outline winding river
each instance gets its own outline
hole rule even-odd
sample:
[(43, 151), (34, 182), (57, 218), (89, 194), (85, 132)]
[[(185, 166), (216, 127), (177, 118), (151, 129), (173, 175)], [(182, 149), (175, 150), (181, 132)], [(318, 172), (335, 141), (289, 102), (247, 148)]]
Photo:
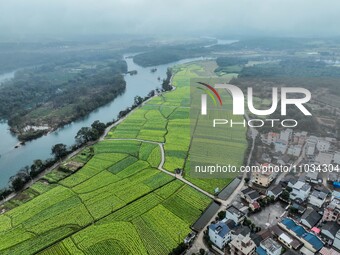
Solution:
[[(168, 64), (156, 66), (157, 71), (153, 73), (149, 70), (154, 67), (144, 68), (134, 64), (132, 58), (125, 58), (128, 65), (128, 70), (137, 70), (138, 74), (133, 76), (125, 75), (126, 84), (127, 84), (125, 93), (108, 104), (99, 108), (91, 113), (85, 118), (74, 122), (38, 139), (26, 143), (26, 145), (15, 149), (15, 147), (19, 142), (16, 137), (11, 134), (7, 122), (0, 123), (0, 188), (7, 186), (9, 178), (14, 175), (21, 168), (26, 165), (30, 165), (36, 159), (46, 159), (51, 157), (51, 148), (54, 144), (63, 143), (67, 145), (71, 145), (75, 142), (74, 138), (78, 130), (82, 127), (91, 125), (96, 120), (106, 123), (117, 117), (118, 112), (130, 106), (131, 106), (136, 95), (145, 96), (152, 90), (161, 87), (161, 81), (158, 80), (158, 76), (162, 79), (166, 77), (166, 71), (168, 67), (196, 60), (199, 60), (203, 58), (186, 59)], [(0, 76), (0, 85), (5, 80), (14, 77), (14, 71)]]

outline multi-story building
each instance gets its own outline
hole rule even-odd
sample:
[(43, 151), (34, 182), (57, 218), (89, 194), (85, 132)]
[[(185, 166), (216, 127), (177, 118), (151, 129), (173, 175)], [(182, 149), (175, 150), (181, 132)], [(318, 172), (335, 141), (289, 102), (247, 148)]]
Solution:
[[(252, 182), (263, 187), (269, 187), (269, 186), (274, 179), (275, 179), (277, 174), (276, 172), (269, 169), (269, 164), (267, 163), (265, 164), (263, 164), (262, 167), (264, 167), (261, 171), (257, 171), (252, 173)], [(265, 168), (267, 169), (264, 169)]]
[(280, 255), (282, 251), (282, 247), (279, 243), (275, 241), (271, 238), (267, 238), (261, 242), (259, 247), (263, 249), (267, 255)]
[(309, 203), (318, 207), (321, 208), (324, 203), (325, 203), (327, 195), (325, 192), (321, 191), (314, 190), (311, 194), (309, 198)]
[(282, 130), (280, 133), (280, 140), (282, 140), (286, 142), (287, 143), (291, 140), (293, 132), (293, 130), (291, 129), (284, 129), (286, 130)]
[(302, 146), (300, 145), (292, 145), (288, 147), (287, 154), (290, 155), (297, 157), (300, 156), (302, 150)]
[(315, 254), (324, 246), (324, 244), (316, 235), (305, 230), (302, 226), (298, 225), (295, 221), (289, 218), (283, 218), (278, 224), (282, 229), (290, 234), (297, 239), (302, 242), (307, 249)]
[(337, 231), (339, 232), (337, 232), (333, 243), (333, 247), (340, 251), (340, 230)]
[(333, 154), (328, 152), (319, 152), (319, 154), (317, 155), (315, 159), (316, 163), (328, 165), (331, 164), (331, 163), (333, 159)]
[(209, 237), (211, 242), (215, 244), (218, 248), (223, 249), (226, 244), (231, 240), (231, 232), (229, 228), (225, 222), (219, 221), (221, 222), (219, 222), (215, 224), (211, 224), (209, 227)]
[(292, 184), (292, 190), (290, 194), (290, 199), (294, 200), (296, 199), (300, 199), (303, 201), (305, 201), (309, 195), (311, 188), (311, 186), (310, 185), (306, 183), (301, 181), (297, 181), (293, 186)]
[(294, 133), (293, 139), (293, 143), (296, 144), (303, 146), (302, 145), (306, 142), (307, 136), (307, 132), (305, 131), (301, 132)]
[(267, 135), (267, 144), (275, 143), (275, 142), (279, 140), (280, 134), (273, 132), (269, 132)]
[(325, 207), (323, 214), (322, 221), (334, 221), (338, 222), (339, 225), (340, 223), (340, 199), (335, 197), (334, 197), (327, 207)]
[(236, 225), (240, 224), (244, 221), (245, 217), (245, 213), (241, 211), (233, 205), (230, 205), (226, 210), (226, 214), (225, 219), (228, 220), (232, 220), (235, 224)]
[(256, 246), (254, 242), (255, 241), (252, 241), (249, 235), (244, 236), (241, 234), (240, 234), (234, 238), (229, 244), (230, 248), (230, 254), (233, 255), (255, 255)]
[(318, 150), (318, 151), (322, 152), (329, 151), (330, 147), (330, 142), (325, 140), (321, 138), (319, 138), (317, 143), (316, 146)]
[(340, 152), (336, 151), (334, 154), (333, 158), (333, 162), (336, 164), (340, 164)]

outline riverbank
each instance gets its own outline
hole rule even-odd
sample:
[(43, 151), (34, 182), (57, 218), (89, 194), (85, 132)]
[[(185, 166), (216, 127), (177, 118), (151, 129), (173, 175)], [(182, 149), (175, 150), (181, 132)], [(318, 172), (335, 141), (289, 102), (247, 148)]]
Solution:
[[(13, 199), (24, 190), (29, 188), (30, 187), (35, 183), (40, 180), (47, 174), (57, 169), (66, 161), (76, 156), (82, 151), (86, 148), (95, 144), (100, 141), (103, 141), (109, 132), (113, 128), (118, 125), (122, 122), (129, 116), (149, 101), (154, 98), (163, 95), (161, 94), (155, 94), (155, 95), (142, 102), (141, 104), (133, 109), (128, 113), (124, 116), (119, 119), (115, 122), (107, 127), (106, 128), (104, 132), (101, 136), (100, 138), (95, 141), (90, 142), (82, 146), (64, 157), (59, 161), (52, 166), (48, 168), (40, 173), (34, 178), (24, 185), (24, 187), (19, 191), (10, 193), (10, 194), (1, 200), (0, 201), (0, 205), (2, 205), (12, 199)], [(177, 88), (171, 84), (174, 74), (170, 77), (170, 85), (172, 89), (168, 91), (163, 92), (163, 93), (170, 92), (176, 89)]]

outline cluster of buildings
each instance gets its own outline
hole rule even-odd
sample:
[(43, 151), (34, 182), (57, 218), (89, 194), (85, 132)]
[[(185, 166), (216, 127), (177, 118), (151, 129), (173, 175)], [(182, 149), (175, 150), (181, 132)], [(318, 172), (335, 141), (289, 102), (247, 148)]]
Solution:
[[(231, 204), (226, 210), (226, 217), (220, 221), (210, 224), (208, 233), (210, 240), (214, 245), (226, 254), (249, 255), (253, 255), (257, 254), (262, 255), (300, 254), (305, 255), (319, 254), (324, 255), (340, 255), (340, 229), (336, 221), (322, 221), (325, 219), (314, 210), (308, 209), (299, 220), (286, 216), (279, 219), (278, 223), (260, 231), (255, 233), (248, 227), (243, 224), (247, 216), (244, 212)], [(323, 222), (320, 227), (316, 227), (319, 222)], [(332, 220), (332, 216), (328, 216)], [(339, 219), (337, 214), (337, 220)]]
[[(299, 132), (295, 132), (291, 129), (286, 129), (278, 133), (274, 132), (270, 132), (262, 135), (262, 142), (273, 148), (276, 155), (273, 157), (278, 160), (283, 158), (279, 157), (283, 155), (289, 156), (285, 158), (293, 157), (297, 158), (302, 154), (308, 158), (308, 163), (315, 164), (340, 164), (340, 151), (337, 151), (337, 140), (334, 138), (325, 137), (309, 136), (306, 131)], [(286, 164), (285, 160), (276, 163), (281, 163)], [(267, 157), (269, 159), (268, 162), (273, 159)], [(264, 156), (266, 159), (266, 154)]]
[[(306, 132), (294, 132), (290, 129), (285, 129), (278, 133), (272, 132), (262, 136), (262, 146), (268, 149), (262, 151), (257, 155), (256, 164), (266, 166), (266, 171), (255, 171), (251, 173), (248, 185), (239, 194), (243, 207), (239, 207), (234, 204), (229, 206), (226, 210), (225, 218), (209, 226), (209, 238), (213, 245), (227, 254), (250, 255), (254, 254), (265, 255), (297, 254), (304, 255), (320, 254), (325, 255), (340, 255), (340, 192), (332, 191), (333, 187), (328, 188), (323, 180), (326, 174), (316, 171), (312, 171), (301, 173), (285, 173), (268, 170), (270, 165), (311, 164), (319, 165), (323, 164), (337, 166), (340, 162), (340, 153), (337, 149), (337, 143), (336, 139), (311, 136)], [(261, 212), (262, 208), (272, 206), (267, 202), (269, 198), (273, 201), (280, 200), (284, 207), (283, 213), (270, 223), (266, 223), (266, 228), (254, 231), (254, 227), (250, 228), (243, 222), (252, 215)], [(328, 181), (333, 184), (338, 183), (340, 188), (340, 174), (336, 172), (328, 175)], [(261, 223), (254, 221), (255, 226)]]

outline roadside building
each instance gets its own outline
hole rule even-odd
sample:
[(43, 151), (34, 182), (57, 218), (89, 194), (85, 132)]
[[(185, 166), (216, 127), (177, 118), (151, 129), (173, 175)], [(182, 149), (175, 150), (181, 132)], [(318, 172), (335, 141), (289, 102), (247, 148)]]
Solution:
[(226, 223), (221, 221), (215, 224), (211, 224), (209, 227), (209, 237), (211, 242), (220, 249), (223, 249), (226, 244), (231, 240), (231, 232), (229, 228), (226, 224)]
[(294, 133), (293, 138), (293, 143), (300, 145), (302, 145), (306, 142), (307, 136), (307, 132), (305, 131), (300, 132)]
[(228, 220), (232, 220), (235, 224), (236, 225), (240, 224), (244, 221), (245, 217), (245, 213), (241, 211), (233, 205), (230, 205), (226, 210), (226, 214), (225, 219)]
[(230, 254), (233, 255), (254, 255), (255, 253), (256, 246), (254, 242), (255, 241), (252, 241), (249, 235), (244, 236), (241, 234), (240, 234), (234, 238), (229, 244), (230, 248)]

